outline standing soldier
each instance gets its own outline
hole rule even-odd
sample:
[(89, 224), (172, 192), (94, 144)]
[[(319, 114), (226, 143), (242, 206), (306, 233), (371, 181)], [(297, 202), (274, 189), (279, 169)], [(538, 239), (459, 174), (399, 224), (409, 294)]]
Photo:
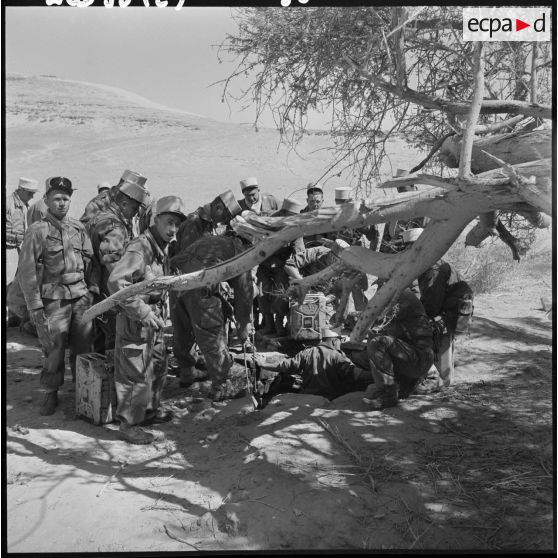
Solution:
[[(215, 284), (179, 294), (178, 303), (183, 313), (185, 335), (180, 341), (186, 351), (190, 351), (196, 341), (205, 358), (210, 381), (193, 383), (191, 389), (203, 395), (209, 395), (214, 401), (236, 397), (244, 390), (245, 380), (245, 369), (234, 362), (228, 348), (223, 295), (220, 284)], [(204, 236), (174, 258), (171, 263), (183, 273), (197, 271), (226, 261), (245, 251), (248, 247), (241, 238), (227, 234), (223, 236)], [(234, 317), (238, 325), (238, 336), (241, 343), (246, 342), (252, 330), (251, 319), (251, 310), (253, 298), (253, 284), (250, 270), (227, 281), (234, 291)]]
[[(166, 305), (164, 291), (134, 296), (119, 304), (120, 311), (116, 319), (115, 364), (115, 384), (118, 402), (117, 415), (120, 420), (120, 438), (132, 444), (147, 444), (153, 441), (153, 435), (142, 429), (141, 425), (166, 422), (172, 419), (172, 413), (158, 408), (167, 373), (167, 355), (163, 332)], [(182, 200), (174, 195), (158, 199), (153, 225), (128, 244), (123, 255), (115, 265), (107, 281), (108, 291), (112, 294), (134, 283), (140, 282), (150, 277), (168, 275), (168, 247), (186, 216)]]
[[(94, 262), (97, 272), (95, 280), (97, 284), (97, 294), (101, 299), (109, 296), (107, 281), (112, 270), (121, 257), (128, 242), (134, 237), (132, 220), (138, 213), (140, 207), (144, 207), (148, 192), (144, 186), (146, 179), (137, 175), (130, 175), (111, 199), (108, 207), (90, 220), (88, 227), (95, 258)], [(116, 321), (116, 311), (111, 309), (98, 318), (95, 322), (95, 327), (99, 330), (94, 343), (94, 351), (101, 353), (114, 349)]]
[[(6, 198), (5, 217), (6, 215), (5, 242), (5, 252), (6, 256), (5, 265), (6, 272), (5, 283), (9, 288), (10, 284), (15, 278), (17, 269), (20, 250), (27, 227), (27, 220), (28, 204), (38, 190), (36, 180), (22, 177), (19, 180), (17, 189)], [(8, 310), (8, 327), (20, 325), (20, 317), (15, 313)]]
[(273, 195), (265, 193), (260, 193), (257, 177), (250, 177), (240, 181), (241, 188), (244, 199), (239, 200), (239, 204), (242, 210), (249, 210), (254, 212), (259, 215), (268, 215), (275, 211), (279, 210), (279, 206), (277, 200)]
[(19, 181), (17, 189), (7, 196), (6, 201), (5, 213), (6, 219), (5, 237), (6, 257), (6, 285), (14, 279), (17, 268), (20, 250), (25, 232), (27, 228), (27, 220), (28, 204), (38, 190), (36, 180), (21, 177)]
[[(242, 211), (231, 190), (228, 190), (218, 196), (210, 203), (200, 207), (188, 215), (186, 219), (182, 224), (177, 234), (175, 254), (181, 254), (193, 243), (203, 237), (217, 235), (219, 224), (227, 225), (237, 215)], [(195, 367), (196, 361), (196, 352), (193, 344), (189, 346), (183, 340), (192, 338), (191, 324), (176, 292), (171, 291), (169, 298), (170, 316), (173, 327), (173, 354), (177, 362), (180, 387), (186, 387), (195, 381), (203, 379), (207, 374), (199, 374)]]
[(90, 352), (92, 325), (82, 321), (82, 315), (91, 306), (92, 294), (88, 289), (88, 270), (92, 254), (91, 244), (83, 226), (80, 222), (67, 216), (73, 191), (71, 180), (64, 177), (52, 177), (49, 182), (45, 196), (48, 212), (44, 219), (32, 224), (25, 235), (19, 260), (20, 285), (39, 337), (45, 357), (41, 374), (41, 385), (46, 392), (40, 411), (41, 416), (54, 414), (58, 401), (58, 389), (64, 382), (64, 366), (65, 349), (69, 344), (72, 375), (75, 379), (75, 364), (77, 355)]

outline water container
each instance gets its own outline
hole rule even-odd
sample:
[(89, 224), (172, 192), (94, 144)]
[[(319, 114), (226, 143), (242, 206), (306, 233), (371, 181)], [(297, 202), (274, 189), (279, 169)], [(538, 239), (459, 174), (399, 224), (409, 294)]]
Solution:
[(326, 316), (326, 296), (322, 293), (308, 293), (302, 304), (295, 303), (290, 306), (290, 331), (292, 339), (304, 341), (317, 341), (321, 340), (321, 329), (327, 327)]
[(115, 416), (117, 402), (114, 381), (113, 351), (107, 351), (107, 355), (92, 353), (78, 355), (76, 363), (76, 414), (96, 425), (106, 424), (112, 422)]

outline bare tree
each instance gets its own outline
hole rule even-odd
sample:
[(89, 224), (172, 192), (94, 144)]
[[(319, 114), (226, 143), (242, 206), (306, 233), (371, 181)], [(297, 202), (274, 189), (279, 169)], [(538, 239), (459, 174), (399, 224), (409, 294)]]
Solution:
[[(336, 141), (336, 157), (328, 172), (340, 172), (344, 166), (357, 169), (357, 189), (373, 199), (361, 207), (351, 204), (288, 218), (249, 217), (235, 223), (236, 232), (254, 241), (255, 246), (232, 261), (192, 274), (145, 281), (114, 294), (85, 313), (88, 320), (134, 294), (160, 289), (189, 290), (232, 277), (255, 266), (286, 243), (300, 236), (428, 215), (430, 221), (417, 243), (400, 254), (387, 255), (351, 246), (338, 254), (344, 266), (336, 265), (326, 274), (338, 273), (345, 265), (387, 279), (361, 314), (351, 337), (360, 341), (385, 307), (421, 273), (433, 265), (477, 216), (481, 216), (472, 243), (498, 233), (519, 256), (516, 239), (508, 232), (500, 215), (520, 215), (532, 226), (547, 226), (551, 211), (550, 154), (550, 130), (539, 125), (551, 116), (550, 97), (550, 47), (544, 43), (531, 51), (530, 74), (525, 74), (529, 61), (524, 49), (505, 43), (465, 43), (460, 40), (461, 12), (458, 8), (435, 7), (421, 8), (360, 7), (356, 8), (307, 8), (299, 9), (251, 8), (236, 11), (239, 33), (226, 39), (221, 49), (238, 56), (238, 68), (225, 82), (225, 97), (235, 76), (247, 73), (253, 76), (252, 85), (240, 95), (240, 102), (255, 103), (259, 113), (270, 108), (285, 140), (296, 143), (305, 131), (309, 110), (329, 110), (332, 116), (330, 133)], [(401, 133), (412, 144), (430, 147), (429, 156), (408, 176), (377, 183), (388, 137)], [(379, 203), (374, 200), (374, 188), (393, 188), (410, 184), (424, 185), (431, 188)], [(314, 279), (308, 278), (299, 285), (306, 288)]]

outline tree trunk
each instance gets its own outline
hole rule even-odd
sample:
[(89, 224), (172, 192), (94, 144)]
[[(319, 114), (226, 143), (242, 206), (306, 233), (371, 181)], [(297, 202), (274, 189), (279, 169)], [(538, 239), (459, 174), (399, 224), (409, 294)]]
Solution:
[[(486, 151), (504, 161), (513, 165), (545, 158), (552, 156), (552, 139), (550, 130), (537, 130), (524, 134), (516, 133), (493, 135), (476, 139), (473, 146), (471, 170), (475, 174), (485, 172), (500, 167), (497, 163), (481, 151)], [(444, 141), (439, 152), (440, 159), (450, 168), (458, 168), (461, 146), (461, 136), (451, 136)]]

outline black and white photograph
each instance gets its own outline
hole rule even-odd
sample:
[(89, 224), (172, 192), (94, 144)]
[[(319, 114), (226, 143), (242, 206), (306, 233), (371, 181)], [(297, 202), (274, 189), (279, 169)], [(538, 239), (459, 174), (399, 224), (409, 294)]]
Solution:
[(2, 330), (3, 486), (2, 555), (74, 555), (257, 554), (520, 553), (556, 555), (555, 178), (556, 121), (555, 12), (550, 2), (537, 5), (375, 5), (367, 1), (272, 0), (204, 5), (184, 0), (2, 0), (3, 292), (5, 318)]

